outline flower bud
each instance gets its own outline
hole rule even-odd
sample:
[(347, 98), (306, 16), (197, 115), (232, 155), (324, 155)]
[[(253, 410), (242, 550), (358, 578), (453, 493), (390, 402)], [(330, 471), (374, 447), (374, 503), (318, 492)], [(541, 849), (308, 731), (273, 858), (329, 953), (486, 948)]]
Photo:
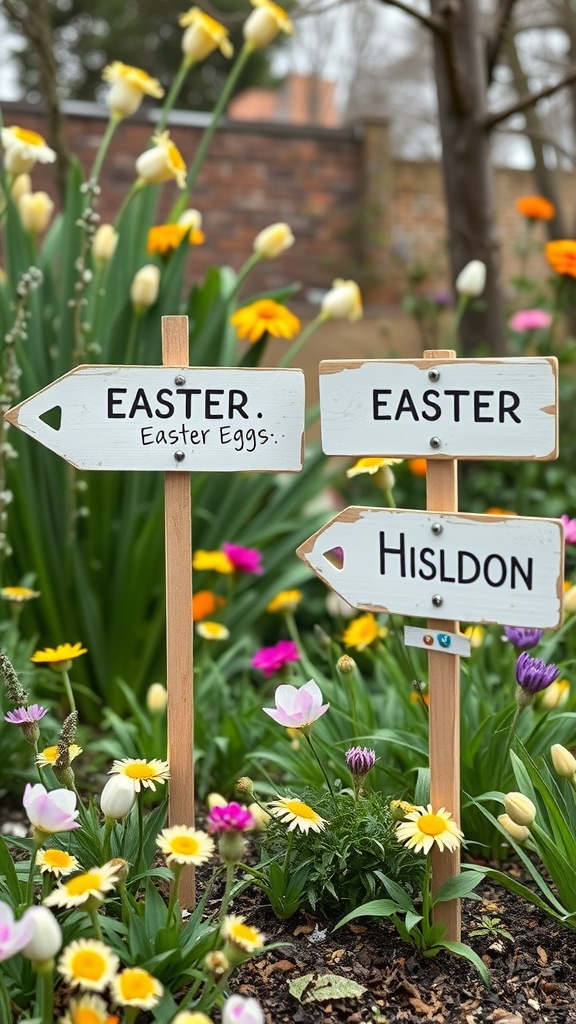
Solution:
[(324, 319), (347, 318), (351, 321), (355, 321), (361, 318), (363, 314), (362, 300), (360, 290), (356, 282), (351, 280), (335, 279), (332, 284), (332, 288), (325, 295), (321, 304), (321, 312)]
[(18, 209), (24, 230), (32, 234), (36, 235), (44, 232), (48, 226), (54, 209), (54, 202), (46, 192), (41, 191), (21, 194), (17, 202)]
[(265, 831), (272, 816), (258, 804), (253, 803), (248, 806), (248, 810), (252, 816), (255, 822), (250, 831), (258, 833)]
[(92, 251), (94, 259), (97, 263), (104, 263), (109, 262), (114, 254), (118, 240), (118, 234), (112, 224), (106, 223), (100, 225), (94, 235), (92, 246)]
[(253, 997), (245, 998), (239, 995), (233, 995), (227, 999), (222, 1008), (222, 1024), (264, 1024), (265, 1019), (261, 1004)]
[(245, 794), (252, 795), (253, 791), (253, 784), (252, 780), (248, 777), (241, 777), (236, 781), (235, 788), (239, 793)]
[(351, 656), (344, 654), (338, 659), (336, 667), (338, 671), (343, 675), (348, 675), (353, 673), (357, 667), (355, 660)]
[(506, 811), (509, 816), (516, 825), (529, 827), (534, 822), (536, 815), (536, 808), (533, 802), (523, 794), (518, 792), (510, 792), (504, 796), (504, 803)]
[(558, 775), (564, 778), (571, 780), (576, 776), (576, 760), (570, 751), (560, 744), (554, 744), (550, 751), (554, 768)]
[(484, 290), (486, 281), (486, 266), (481, 260), (472, 260), (461, 270), (456, 279), (455, 286), (458, 295), (469, 298), (475, 298), (481, 295)]
[(23, 173), (16, 177), (11, 187), (10, 192), (12, 199), (16, 204), (23, 195), (32, 193), (31, 176), (27, 173)]
[(171, 1024), (212, 1024), (212, 1019), (200, 1011), (189, 1011), (185, 1010), (180, 1012), (172, 1019)]
[(152, 713), (157, 714), (161, 714), (166, 710), (168, 699), (167, 688), (158, 682), (154, 682), (148, 689), (146, 697), (146, 702), (148, 710)]
[(125, 882), (129, 874), (129, 865), (127, 861), (122, 858), (114, 858), (107, 862), (107, 867), (113, 868), (118, 882)]
[(210, 811), (215, 807), (222, 807), (227, 806), (229, 801), (224, 798), (221, 794), (214, 792), (207, 795), (206, 802), (207, 806)]
[(271, 225), (264, 229), (255, 237), (253, 245), (254, 252), (262, 259), (273, 259), (279, 256), (294, 244), (295, 239), (291, 229), (287, 223), (280, 222)]
[(572, 614), (576, 613), (576, 585), (573, 585), (564, 593), (563, 604), (564, 611), (568, 614)]
[(153, 305), (156, 301), (158, 297), (160, 281), (160, 270), (156, 265), (148, 264), (141, 268), (135, 275), (133, 279), (130, 291), (130, 297), (136, 312), (142, 313), (147, 308)]
[(194, 231), (200, 231), (202, 227), (202, 215), (199, 210), (192, 208), (187, 208), (179, 217), (177, 223), (189, 228)]
[(517, 824), (508, 814), (502, 814), (498, 816), (498, 821), (501, 825), (515, 841), (521, 844), (527, 841), (530, 834), (529, 829), (525, 826)]
[(209, 973), (216, 978), (222, 977), (230, 968), (230, 964), (227, 958), (222, 951), (214, 950), (208, 953), (205, 958), (204, 964)]
[(567, 703), (570, 691), (570, 685), (569, 681), (565, 679), (553, 681), (545, 690), (542, 690), (539, 696), (539, 707), (547, 711), (562, 707)]
[(50, 961), (55, 957), (62, 945), (62, 933), (58, 921), (49, 909), (43, 906), (31, 906), (26, 911), (22, 919), (32, 923), (33, 931), (31, 939), (22, 950), (23, 955), (29, 960), (39, 963)]
[(243, 832), (238, 832), (229, 831), (221, 833), (218, 842), (218, 851), (222, 861), (226, 864), (241, 863), (244, 857), (245, 847)]
[(269, 0), (252, 0), (253, 5), (258, 9), (251, 12), (243, 27), (243, 33), (245, 41), (253, 49), (261, 49), (268, 45), (276, 38), (281, 30), (290, 35), (293, 31), (293, 26), (291, 20), (282, 8)]
[(132, 780), (125, 775), (119, 774), (111, 777), (105, 785), (100, 797), (100, 804), (101, 810), (105, 817), (114, 820), (121, 820), (131, 811), (136, 799), (136, 789)]

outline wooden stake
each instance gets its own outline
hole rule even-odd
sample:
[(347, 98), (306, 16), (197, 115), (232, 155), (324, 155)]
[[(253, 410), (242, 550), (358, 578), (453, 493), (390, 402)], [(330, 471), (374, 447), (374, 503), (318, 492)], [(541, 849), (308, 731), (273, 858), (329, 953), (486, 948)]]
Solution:
[[(193, 628), (191, 610), (192, 584), (192, 554), (190, 472), (185, 471), (165, 472), (165, 547), (168, 717), (168, 757), (171, 774), (168, 817), (169, 825), (194, 826), (193, 639)], [(181, 368), (189, 365), (188, 317), (184, 316), (162, 316), (162, 349), (163, 365)], [(193, 867), (185, 867), (180, 878), (179, 897), (182, 906), (189, 907), (195, 903), (195, 876)]]
[[(428, 655), (429, 675), (429, 735), (430, 801), (434, 810), (444, 807), (451, 812), (455, 822), (460, 824), (460, 737), (459, 656), (431, 650)], [(458, 512), (457, 459), (427, 459), (427, 509), (440, 512)], [(432, 856), (432, 880), (433, 892), (437, 892), (448, 879), (460, 873), (460, 850), (441, 852), (434, 846)], [(460, 900), (453, 900), (436, 905), (434, 919), (445, 924), (447, 940), (460, 941), (461, 933)], [(428, 629), (456, 633), (460, 630), (457, 622), (430, 618)], [(426, 350), (423, 357), (432, 360), (457, 358), (454, 350)]]

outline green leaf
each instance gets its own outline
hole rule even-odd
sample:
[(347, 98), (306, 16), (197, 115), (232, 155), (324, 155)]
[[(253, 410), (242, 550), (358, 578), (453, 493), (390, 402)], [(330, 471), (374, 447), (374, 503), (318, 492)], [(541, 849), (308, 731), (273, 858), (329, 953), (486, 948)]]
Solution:
[(20, 886), (17, 875), (14, 863), (5, 840), (0, 836), (0, 876), (4, 877), (6, 881), (6, 885), (13, 901), (14, 910), (20, 904), (21, 898)]
[(325, 974), (316, 977), (311, 973), (296, 979), (289, 983), (289, 992), (302, 1003), (323, 1002), (340, 999), (358, 998), (366, 992), (366, 988), (345, 977), (333, 974)]
[(389, 917), (397, 913), (404, 913), (404, 908), (392, 900), (388, 899), (380, 899), (362, 905), (351, 912), (339, 921), (333, 929), (335, 931), (350, 921), (358, 917), (370, 916), (375, 917)]
[(482, 876), (481, 872), (476, 872), (464, 871), (446, 881), (434, 898), (433, 903), (443, 902), (464, 897), (470, 894), (482, 880)]
[(490, 988), (490, 976), (487, 968), (483, 961), (473, 949), (465, 943), (447, 940), (445, 940), (440, 944), (445, 948), (454, 953), (469, 960), (476, 968), (486, 986)]

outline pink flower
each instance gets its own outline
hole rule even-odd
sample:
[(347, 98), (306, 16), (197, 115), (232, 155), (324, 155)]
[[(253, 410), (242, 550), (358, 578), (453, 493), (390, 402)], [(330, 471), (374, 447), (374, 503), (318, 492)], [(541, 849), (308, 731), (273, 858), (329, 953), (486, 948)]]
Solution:
[(254, 818), (250, 812), (239, 804), (234, 801), (225, 805), (213, 807), (208, 815), (206, 827), (209, 834), (217, 834), (223, 832), (243, 832), (253, 827), (256, 823)]
[(510, 328), (517, 332), (523, 332), (533, 330), (545, 329), (550, 327), (553, 318), (551, 314), (543, 310), (537, 308), (517, 311), (510, 319), (509, 324)]
[(560, 518), (564, 527), (566, 543), (571, 544), (576, 543), (576, 518), (571, 518), (567, 515), (562, 515)]
[(283, 640), (278, 642), (275, 646), (259, 649), (252, 658), (251, 663), (252, 667), (262, 670), (266, 677), (271, 676), (289, 662), (299, 660), (300, 656), (296, 642)]
[(47, 713), (47, 709), (37, 704), (34, 704), (27, 707), (21, 707), (9, 712), (5, 716), (5, 720), (11, 723), (20, 725), (39, 721)]
[(288, 728), (305, 729), (327, 711), (330, 705), (322, 703), (322, 695), (320, 689), (314, 680), (310, 680), (299, 688), (285, 684), (278, 686), (275, 693), (276, 709), (263, 708), (264, 712), (272, 718), (279, 724)]
[(13, 911), (9, 905), (0, 901), (0, 961), (6, 960), (22, 950), (32, 938), (34, 928), (32, 920), (24, 918), (18, 921), (14, 919)]
[(42, 784), (33, 785), (27, 784), (24, 792), (23, 805), (31, 823), (38, 831), (50, 834), (68, 831), (80, 827), (79, 823), (74, 820), (79, 816), (79, 812), (76, 808), (76, 795), (73, 791), (66, 789), (58, 789), (48, 792)]
[(262, 554), (256, 549), (241, 546), (225, 542), (222, 545), (222, 550), (227, 556), (238, 571), (250, 574), (260, 575), (264, 573), (264, 569), (261, 563), (262, 559)]
[(264, 1024), (264, 1013), (260, 1004), (256, 999), (251, 997), (245, 998), (239, 995), (233, 995), (228, 998), (222, 1008), (222, 1024)]

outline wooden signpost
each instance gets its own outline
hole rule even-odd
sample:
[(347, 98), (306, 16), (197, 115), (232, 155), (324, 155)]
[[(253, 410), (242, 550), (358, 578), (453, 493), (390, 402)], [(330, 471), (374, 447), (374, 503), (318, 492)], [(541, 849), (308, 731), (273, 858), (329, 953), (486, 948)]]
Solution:
[[(162, 367), (81, 365), (7, 412), (6, 419), (78, 468), (93, 470), (156, 470), (165, 472), (166, 606), (168, 718), (168, 758), (170, 766), (169, 821), (172, 825), (194, 825), (192, 593), (192, 559), (190, 473), (196, 471), (298, 472), (303, 466), (304, 376), (300, 369), (198, 368), (189, 366), (188, 317), (166, 316), (162, 318)], [(194, 901), (194, 870), (184, 870), (180, 890), (182, 904), (189, 905)], [(50, 427), (43, 417), (56, 408), (60, 409), (59, 428)]]
[[(410, 628), (405, 642), (428, 649), (430, 800), (435, 810), (443, 806), (460, 822), (460, 789), (459, 656), (469, 651), (459, 632), (459, 620), (554, 629), (561, 622), (564, 536), (562, 524), (554, 520), (458, 514), (457, 458), (550, 459), (557, 457), (557, 362), (551, 358), (457, 360), (453, 350), (426, 351), (422, 360), (327, 361), (320, 364), (320, 390), (322, 443), (325, 454), (427, 458), (427, 511), (349, 507), (301, 545), (297, 552), (315, 573), (350, 604), (363, 609), (426, 617), (427, 629)], [(460, 871), (459, 852), (433, 850), (433, 890)], [(460, 940), (460, 903), (456, 900), (436, 906), (436, 919), (446, 924), (448, 940)]]

